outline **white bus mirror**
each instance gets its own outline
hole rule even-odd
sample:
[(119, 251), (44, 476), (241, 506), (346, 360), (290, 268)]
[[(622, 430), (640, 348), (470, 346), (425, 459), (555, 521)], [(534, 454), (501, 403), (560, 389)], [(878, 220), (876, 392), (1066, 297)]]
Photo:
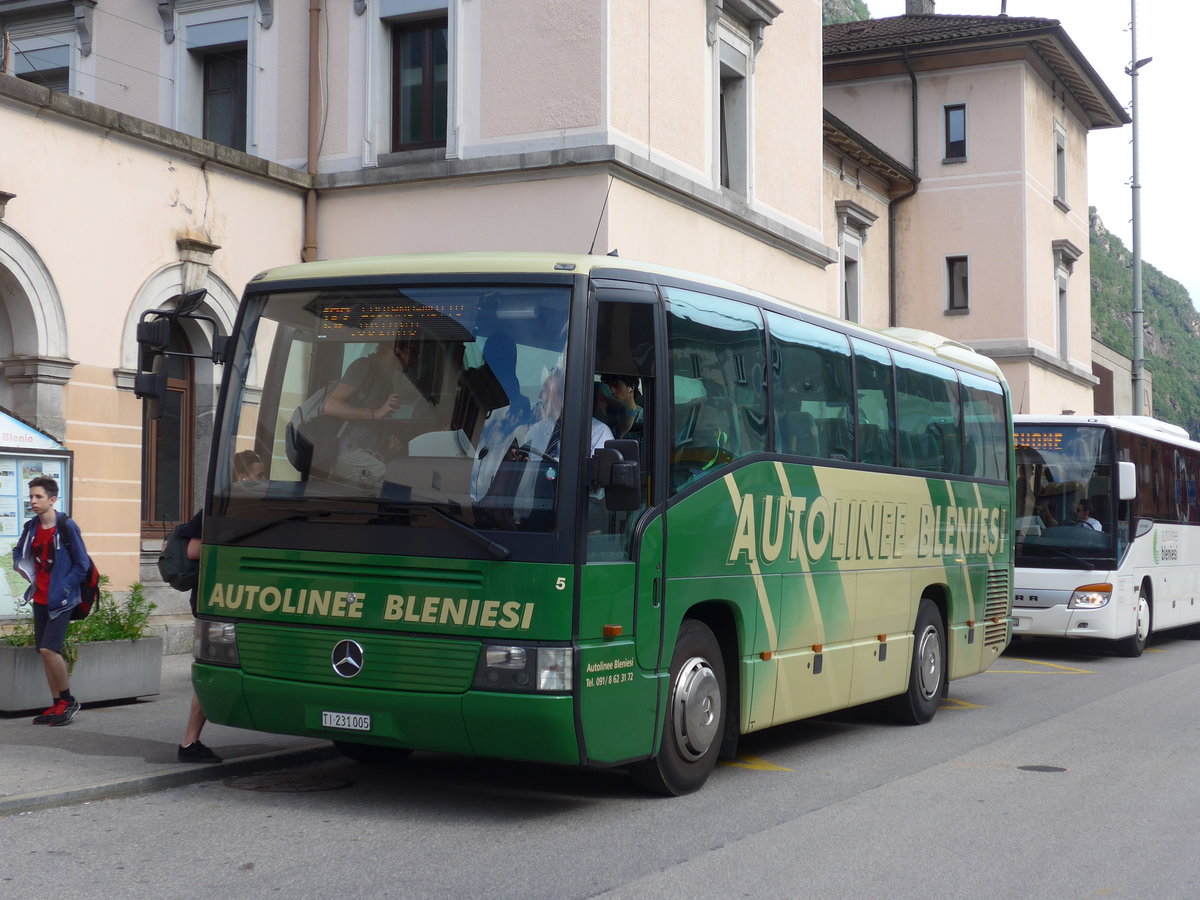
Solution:
[(1136, 468), (1134, 462), (1121, 461), (1117, 463), (1118, 469), (1118, 500), (1133, 500), (1137, 494), (1137, 487)]

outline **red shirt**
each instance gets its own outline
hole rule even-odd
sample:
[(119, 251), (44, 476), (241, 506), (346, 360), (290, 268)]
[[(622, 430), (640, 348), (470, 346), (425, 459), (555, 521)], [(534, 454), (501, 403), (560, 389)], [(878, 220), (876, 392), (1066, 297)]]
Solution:
[(43, 528), (39, 526), (35, 530), (32, 545), (32, 550), (35, 568), (35, 588), (33, 601), (43, 605), (47, 605), (51, 569), (47, 558), (53, 559), (53, 545), (57, 527)]

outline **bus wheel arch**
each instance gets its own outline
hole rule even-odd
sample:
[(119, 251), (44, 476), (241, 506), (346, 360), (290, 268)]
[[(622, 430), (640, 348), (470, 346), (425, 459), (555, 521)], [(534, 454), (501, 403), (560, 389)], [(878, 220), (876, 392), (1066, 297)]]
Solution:
[(1152, 602), (1152, 585), (1150, 579), (1144, 579), (1138, 588), (1134, 599), (1135, 615), (1134, 630), (1132, 634), (1115, 642), (1118, 654), (1128, 658), (1135, 658), (1141, 656), (1151, 636), (1153, 627)]
[(726, 677), (725, 651), (708, 623), (690, 615), (682, 620), (672, 654), (663, 723), (656, 754), (631, 766), (630, 774), (637, 785), (648, 792), (668, 796), (677, 796), (695, 791), (705, 783), (715, 767), (723, 742), (729, 707), (728, 698), (730, 694)]

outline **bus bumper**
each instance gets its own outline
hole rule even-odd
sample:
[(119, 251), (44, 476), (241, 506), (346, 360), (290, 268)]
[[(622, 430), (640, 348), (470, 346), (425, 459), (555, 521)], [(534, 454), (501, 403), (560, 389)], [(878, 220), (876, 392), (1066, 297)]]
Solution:
[[(329, 686), (248, 675), (239, 668), (193, 663), (193, 684), (207, 718), (220, 724), (262, 731), (432, 751), (572, 765), (579, 765), (573, 698), (568, 695), (538, 695), (469, 691), (460, 695), (362, 689), (343, 685)], [(370, 717), (370, 731), (346, 730), (322, 726), (322, 712)]]
[(1013, 636), (1036, 636), (1114, 640), (1127, 636), (1118, 633), (1114, 626), (1116, 619), (1109, 610), (1070, 610), (1065, 603), (1046, 608), (1012, 608)]

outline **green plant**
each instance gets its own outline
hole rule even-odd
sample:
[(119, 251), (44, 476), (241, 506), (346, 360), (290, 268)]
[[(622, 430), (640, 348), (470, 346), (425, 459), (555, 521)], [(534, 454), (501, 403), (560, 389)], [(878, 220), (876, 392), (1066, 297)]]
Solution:
[[(71, 670), (78, 656), (78, 644), (103, 641), (136, 640), (143, 637), (148, 620), (156, 605), (145, 597), (143, 586), (139, 583), (130, 584), (125, 601), (117, 603), (108, 589), (108, 576), (100, 575), (100, 600), (87, 618), (70, 624), (62, 654)], [(32, 615), (30, 611), (25, 617), (17, 621), (0, 641), (11, 646), (33, 646), (35, 642)]]

